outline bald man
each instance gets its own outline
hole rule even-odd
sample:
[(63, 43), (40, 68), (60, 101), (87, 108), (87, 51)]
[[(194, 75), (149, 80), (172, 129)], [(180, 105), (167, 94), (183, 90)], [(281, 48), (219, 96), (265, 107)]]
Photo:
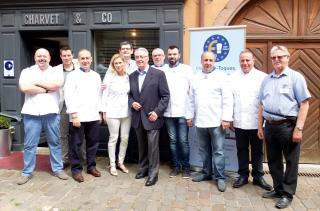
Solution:
[(26, 183), (31, 179), (36, 163), (36, 149), (39, 142), (40, 135), (42, 130), (45, 131), (48, 144), (50, 151), (50, 161), (53, 175), (63, 180), (68, 179), (68, 176), (64, 173), (61, 152), (61, 147), (59, 139), (60, 130), (59, 129), (59, 96), (59, 89), (63, 84), (63, 71), (54, 71), (52, 67), (49, 65), (50, 57), (48, 50), (41, 48), (35, 52), (34, 61), (35, 59), (35, 65), (22, 70), (19, 81), (20, 90), (25, 94), (25, 101), (22, 110), (25, 136), (24, 139), (24, 167), (21, 175), (17, 182), (18, 186)]
[(101, 121), (100, 110), (101, 84), (101, 79), (99, 74), (91, 69), (92, 57), (90, 51), (83, 49), (78, 52), (78, 60), (80, 67), (70, 73), (67, 78), (64, 88), (64, 94), (67, 110), (66, 112), (69, 114), (70, 130), (70, 138), (69, 147), (70, 153), (69, 158), (71, 165), (72, 178), (79, 183), (84, 181), (82, 174), (83, 168), (80, 159), (80, 150), (84, 136), (86, 140), (87, 173), (92, 175), (95, 177), (100, 177), (101, 173), (96, 168), (96, 161), (95, 159), (98, 147), (99, 131), (99, 125)]
[(225, 140), (225, 130), (230, 127), (230, 122), (232, 121), (233, 109), (233, 99), (231, 90), (227, 83), (228, 79), (225, 73), (216, 69), (214, 65), (216, 57), (212, 52), (203, 52), (201, 56), (202, 71), (196, 74), (193, 81), (193, 85), (191, 95), (191, 112), (187, 122), (189, 126), (193, 126), (193, 118), (196, 128), (196, 132), (199, 145), (199, 152), (201, 156), (203, 164), (203, 168), (201, 173), (193, 178), (192, 181), (197, 182), (208, 180), (212, 180), (212, 173), (217, 183), (217, 187), (220, 192), (224, 192), (226, 189), (225, 162), (224, 146)]

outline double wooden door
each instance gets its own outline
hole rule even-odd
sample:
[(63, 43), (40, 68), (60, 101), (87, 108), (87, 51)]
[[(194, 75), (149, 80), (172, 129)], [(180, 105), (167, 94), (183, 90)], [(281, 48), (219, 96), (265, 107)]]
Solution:
[(320, 11), (320, 0), (253, 0), (240, 10), (231, 23), (231, 25), (247, 25), (247, 46), (253, 53), (256, 59), (255, 66), (259, 69), (269, 73), (272, 71), (272, 66), (269, 52), (273, 45), (282, 45), (287, 46), (291, 54), (289, 66), (294, 69), (302, 73), (306, 79), (312, 97), (307, 119), (303, 133), (303, 139), (301, 151), (300, 163), (315, 163), (320, 164), (320, 115), (319, 111), (320, 107)]

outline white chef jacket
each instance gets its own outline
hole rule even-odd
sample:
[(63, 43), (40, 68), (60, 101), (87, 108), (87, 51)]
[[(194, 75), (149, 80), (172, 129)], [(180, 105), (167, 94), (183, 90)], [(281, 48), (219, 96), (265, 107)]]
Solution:
[(96, 72), (92, 70), (85, 72), (79, 68), (71, 72), (68, 76), (65, 83), (64, 89), (64, 93), (65, 101), (67, 108), (66, 112), (70, 114), (69, 116), (70, 122), (72, 121), (71, 114), (76, 113), (81, 122), (87, 122), (100, 120), (100, 115), (99, 115), (101, 104), (101, 80), (100, 75)]
[(179, 63), (176, 67), (169, 67), (163, 70), (165, 73), (170, 93), (170, 100), (164, 114), (165, 117), (186, 117), (188, 111), (186, 110), (189, 108), (188, 104), (189, 96), (191, 91), (193, 74), (192, 69), (189, 65)]
[(210, 73), (205, 73), (201, 72), (196, 74), (193, 81), (193, 85), (191, 94), (190, 113), (188, 113), (187, 119), (194, 118), (194, 123), (196, 127), (205, 128), (216, 127), (220, 126), (222, 120), (227, 121), (232, 121), (233, 105), (233, 99), (228, 77), (223, 71), (215, 70)]
[(259, 99), (258, 99), (260, 87), (262, 82), (267, 75), (267, 74), (254, 68), (250, 72), (246, 74), (241, 71), (237, 71), (231, 76), (232, 86), (232, 91), (234, 100), (233, 125), (234, 127), (242, 129), (258, 129), (258, 115)]

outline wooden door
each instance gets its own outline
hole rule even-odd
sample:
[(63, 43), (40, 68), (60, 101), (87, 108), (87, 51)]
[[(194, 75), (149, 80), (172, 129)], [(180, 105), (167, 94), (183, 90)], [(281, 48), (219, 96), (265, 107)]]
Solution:
[(302, 145), (300, 163), (320, 163), (320, 149), (319, 145), (320, 141), (320, 120), (319, 122), (320, 115), (319, 111), (320, 105), (320, 58), (320, 43), (283, 43), (267, 43), (247, 43), (247, 47), (252, 51), (256, 59), (255, 67), (268, 73), (272, 72), (272, 66), (269, 57), (270, 47), (276, 44), (288, 46), (291, 56), (289, 66), (293, 69), (302, 73), (307, 81), (308, 87), (312, 97), (303, 135), (303, 140)]
[(269, 53), (272, 46), (277, 45), (282, 45), (287, 46), (291, 54), (289, 65), (292, 68), (302, 73), (306, 79), (312, 97), (303, 135), (303, 140), (301, 148), (301, 154), (300, 163), (315, 163), (320, 164), (320, 116), (319, 112), (320, 104), (320, 28), (320, 1), (316, 0), (264, 0), (256, 1), (252, 0), (235, 16), (230, 25), (247, 25), (247, 46), (253, 53), (256, 59), (255, 67), (268, 73), (272, 72), (272, 66)]

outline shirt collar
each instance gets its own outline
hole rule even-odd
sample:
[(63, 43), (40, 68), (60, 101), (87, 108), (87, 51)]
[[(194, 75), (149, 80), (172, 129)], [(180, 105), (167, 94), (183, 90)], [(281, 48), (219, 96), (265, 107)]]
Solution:
[(139, 75), (143, 75), (146, 74), (149, 68), (149, 65), (147, 65), (145, 69), (141, 70), (139, 69), (137, 70), (139, 74)]
[(160, 65), (159, 66), (155, 64), (154, 63), (154, 67), (159, 67), (157, 68), (162, 67), (166, 64), (164, 63)]
[(75, 66), (73, 62), (72, 63), (72, 69), (68, 70), (65, 69), (63, 65), (62, 63), (63, 71), (66, 72), (67, 72), (75, 70)]
[(82, 67), (78, 68), (83, 72), (88, 72), (90, 71), (90, 69), (87, 71)]
[(270, 76), (272, 78), (279, 78), (283, 76), (288, 76), (289, 74), (289, 69), (287, 66), (284, 71), (277, 77), (276, 73), (275, 75), (275, 71), (274, 69)]
[(214, 72), (216, 68), (214, 66), (211, 71), (207, 72), (204, 72), (202, 69), (202, 73), (205, 74), (209, 74), (213, 72), (213, 70)]

